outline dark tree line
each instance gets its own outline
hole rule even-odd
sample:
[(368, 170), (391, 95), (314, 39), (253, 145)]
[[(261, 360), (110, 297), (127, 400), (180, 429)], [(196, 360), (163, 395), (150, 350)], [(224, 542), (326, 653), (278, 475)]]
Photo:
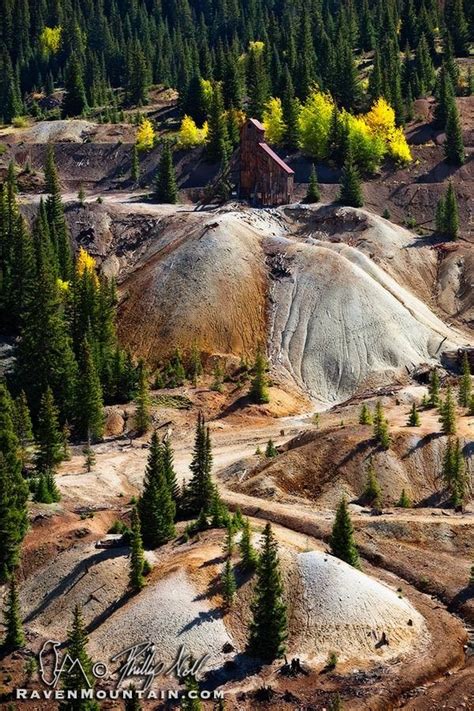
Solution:
[(446, 0), (443, 10), (437, 0), (364, 0), (337, 2), (330, 0), (296, 0), (290, 4), (274, 0), (164, 0), (155, 3), (148, 0), (0, 0), (0, 105), (5, 122), (27, 111), (38, 113), (40, 108), (27, 98), (34, 90), (49, 93), (58, 85), (67, 89), (62, 109), (65, 116), (79, 115), (90, 108), (115, 103), (110, 89), (121, 87), (126, 105), (146, 104), (151, 83), (158, 83), (177, 88), (183, 108), (193, 109), (197, 121), (203, 120), (198, 82), (200, 78), (222, 82), (224, 107), (240, 107), (245, 96), (249, 112), (259, 117), (269, 95), (284, 97), (286, 120), (291, 116), (293, 99), (304, 101), (314, 81), (333, 94), (341, 107), (357, 109), (363, 98), (358, 76), (357, 59), (361, 52), (375, 51), (375, 60), (368, 91), (371, 98), (384, 94), (402, 120), (404, 103), (431, 90), (434, 82), (433, 63), (439, 63), (436, 42), (439, 36), (443, 41), (443, 58), (466, 55), (473, 37), (474, 9), (468, 0)]

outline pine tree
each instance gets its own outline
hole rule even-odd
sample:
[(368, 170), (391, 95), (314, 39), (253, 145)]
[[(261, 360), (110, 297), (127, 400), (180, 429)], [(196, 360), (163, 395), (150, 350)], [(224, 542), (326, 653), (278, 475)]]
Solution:
[(155, 183), (155, 190), (154, 195), (156, 202), (163, 203), (175, 204), (178, 199), (178, 191), (175, 171), (173, 163), (171, 147), (168, 141), (163, 142), (162, 150), (158, 172)]
[(285, 133), (283, 141), (285, 145), (292, 149), (297, 149), (299, 142), (299, 120), (300, 106), (299, 101), (295, 98), (295, 94), (292, 80), (288, 65), (285, 68), (283, 81), (282, 102), (283, 120), (285, 127)]
[(135, 184), (138, 183), (140, 175), (140, 166), (138, 149), (135, 143), (132, 150), (131, 173), (131, 179)]
[(397, 506), (403, 508), (411, 508), (412, 504), (410, 499), (407, 493), (406, 492), (405, 488), (403, 488), (401, 493), (400, 498), (396, 505)]
[(420, 425), (420, 417), (417, 408), (415, 401), (414, 403), (413, 401), (412, 405), (408, 419), (407, 424), (407, 426), (412, 427), (419, 427)]
[(256, 587), (252, 604), (252, 620), (250, 627), (248, 647), (251, 654), (270, 662), (282, 656), (285, 650), (287, 635), (287, 618), (286, 607), (283, 597), (283, 590), (278, 553), (278, 547), (270, 523), (267, 523), (262, 536), (262, 548), (258, 563)]
[(204, 418), (200, 412), (197, 421), (192, 461), (190, 467), (192, 476), (188, 486), (186, 506), (188, 510), (192, 514), (196, 514), (203, 510), (206, 514), (210, 513), (211, 505), (213, 501), (214, 493), (214, 488), (211, 477), (212, 457), (210, 437), (209, 429), (206, 429)]
[(463, 0), (447, 0), (444, 7), (444, 14), (446, 25), (452, 38), (454, 49), (457, 55), (466, 56), (469, 54), (469, 26), (465, 14)]
[(359, 556), (353, 535), (353, 529), (347, 505), (346, 499), (342, 497), (337, 510), (330, 541), (331, 553), (355, 568), (360, 568)]
[(31, 417), (25, 392), (22, 390), (19, 395), (15, 400), (12, 414), (13, 418), (15, 433), (19, 441), (20, 449), (20, 455), (23, 471), (28, 460), (28, 455), (27, 448), (29, 444), (33, 439), (33, 435)]
[(450, 164), (459, 166), (463, 164), (465, 160), (465, 152), (462, 135), (461, 124), (457, 107), (454, 103), (449, 111), (445, 128), (446, 136), (444, 147), (445, 160)]
[(66, 93), (63, 102), (62, 109), (64, 118), (82, 115), (87, 108), (87, 102), (83, 76), (83, 69), (79, 61), (76, 57), (72, 56), (68, 64), (66, 71), (66, 79), (65, 83)]
[(431, 407), (438, 407), (440, 400), (440, 381), (439, 374), (436, 368), (432, 368), (430, 375), (430, 379), (428, 391), (429, 397), (429, 403)]
[(266, 458), (273, 458), (277, 456), (278, 456), (278, 452), (272, 440), (273, 439), (269, 439), (266, 447), (265, 454)]
[(459, 437), (455, 442), (449, 436), (443, 458), (442, 476), (450, 495), (450, 502), (454, 508), (462, 507), (464, 502), (466, 485), (465, 468), (464, 458), (462, 452)]
[(363, 498), (364, 502), (374, 507), (378, 508), (381, 503), (381, 488), (377, 478), (374, 464), (372, 458), (370, 458), (367, 469), (367, 475), (366, 482), (362, 498)]
[(372, 424), (373, 420), (372, 415), (368, 406), (364, 403), (361, 408), (359, 416), (359, 424), (365, 425), (369, 425)]
[(207, 150), (210, 159), (214, 161), (219, 161), (224, 162), (229, 158), (230, 152), (230, 145), (226, 119), (225, 118), (221, 84), (215, 83), (213, 87), (211, 103), (208, 121), (209, 128)]
[(253, 377), (249, 394), (251, 401), (257, 404), (264, 404), (269, 402), (269, 396), (266, 372), (267, 370), (267, 360), (259, 348), (256, 355), (253, 367), (254, 376)]
[(362, 207), (364, 203), (361, 183), (358, 171), (354, 161), (351, 147), (349, 145), (341, 175), (340, 183), (339, 200), (342, 204), (354, 207)]
[(316, 169), (314, 163), (312, 165), (309, 183), (308, 188), (305, 199), (305, 202), (309, 204), (319, 202), (320, 198), (320, 191), (317, 176)]
[(266, 62), (265, 50), (257, 43), (252, 44), (248, 54), (247, 65), (247, 88), (249, 99), (247, 113), (250, 117), (261, 119), (265, 105), (269, 97), (269, 80)]
[(164, 473), (172, 499), (174, 502), (177, 510), (179, 508), (180, 500), (180, 490), (178, 485), (176, 472), (174, 468), (174, 457), (170, 439), (166, 436), (162, 443), (162, 460)]
[(59, 463), (62, 461), (63, 453), (63, 444), (62, 435), (58, 420), (58, 410), (55, 404), (53, 394), (49, 386), (41, 399), (41, 404), (38, 418), (38, 422), (36, 438), (37, 451), (36, 456), (36, 468), (38, 472), (44, 474), (54, 471)]
[(376, 404), (374, 419), (374, 435), (376, 440), (383, 449), (388, 449), (390, 445), (390, 438), (387, 419), (386, 420), (381, 401), (379, 399)]
[(435, 125), (442, 130), (446, 125), (449, 113), (453, 106), (455, 105), (454, 90), (452, 79), (445, 65), (443, 64), (438, 76), (436, 94), (436, 101), (434, 113)]
[(142, 711), (142, 706), (140, 702), (139, 698), (136, 694), (136, 688), (132, 685), (127, 689), (133, 693), (132, 698), (127, 698), (125, 701), (125, 711)]
[(226, 527), (226, 533), (223, 545), (223, 553), (226, 557), (230, 556), (234, 553), (235, 545), (235, 531), (231, 521), (229, 521)]
[(89, 473), (91, 472), (93, 467), (96, 462), (96, 459), (94, 451), (91, 446), (89, 438), (86, 446), (83, 450), (84, 460), (84, 464), (86, 472)]
[(138, 503), (138, 511), (140, 518), (143, 541), (146, 548), (155, 548), (164, 544), (173, 538), (175, 534), (174, 522), (176, 507), (172, 499), (167, 480), (164, 471), (162, 450), (157, 433), (155, 431), (152, 436), (143, 486), (143, 490)]
[[(74, 610), (72, 627), (68, 632), (68, 646), (67, 651), (73, 663), (69, 665), (62, 676), (64, 692), (75, 691), (80, 695), (81, 690), (85, 688), (93, 688), (94, 684), (94, 678), (92, 672), (92, 663), (90, 658), (87, 653), (87, 647), (88, 639), (86, 633), (81, 607), (77, 604)], [(61, 711), (99, 711), (99, 706), (95, 701), (87, 700), (82, 700), (79, 695), (79, 699), (75, 701), (66, 701), (60, 704)], [(77, 659), (78, 663), (74, 663)]]
[(228, 556), (226, 560), (222, 576), (222, 585), (224, 604), (229, 609), (232, 605), (235, 599), (237, 588), (235, 576), (230, 556)]
[(462, 407), (469, 408), (472, 396), (472, 384), (470, 366), (467, 352), (464, 352), (462, 363), (462, 374), (459, 385), (459, 395), (458, 399), (459, 403)]
[(444, 232), (446, 236), (453, 240), (457, 239), (459, 228), (459, 213), (456, 195), (452, 181), (450, 180), (444, 202)]
[(138, 592), (144, 587), (145, 583), (143, 574), (145, 562), (139, 514), (135, 506), (132, 511), (131, 521), (130, 566), (129, 579), (130, 589), (134, 592)]
[(189, 365), (189, 371), (188, 376), (191, 381), (195, 387), (197, 387), (197, 383), (200, 376), (202, 375), (203, 371), (201, 355), (196, 345), (197, 344), (193, 344), (190, 356)]
[(139, 435), (145, 434), (148, 430), (151, 424), (150, 405), (151, 404), (150, 400), (147, 369), (143, 361), (140, 361), (138, 368), (138, 391), (135, 400), (136, 409), (135, 418), (135, 424), (136, 430)]
[(239, 547), (243, 569), (250, 572), (254, 571), (257, 565), (258, 559), (257, 553), (251, 542), (251, 531), (249, 519), (245, 518), (243, 522), (241, 539), (239, 543)]
[(102, 389), (96, 364), (88, 338), (85, 338), (82, 344), (77, 396), (76, 415), (77, 432), (82, 439), (91, 438), (96, 441), (102, 439), (105, 427), (104, 406)]
[(439, 408), (440, 416), (439, 420), (442, 426), (442, 432), (449, 436), (456, 434), (456, 407), (452, 392), (451, 386), (448, 384), (445, 401), (440, 404)]
[(6, 606), (4, 612), (6, 631), (4, 646), (7, 650), (14, 650), (24, 646), (25, 640), (21, 617), (20, 608), (15, 576), (13, 575), (10, 580), (7, 596)]

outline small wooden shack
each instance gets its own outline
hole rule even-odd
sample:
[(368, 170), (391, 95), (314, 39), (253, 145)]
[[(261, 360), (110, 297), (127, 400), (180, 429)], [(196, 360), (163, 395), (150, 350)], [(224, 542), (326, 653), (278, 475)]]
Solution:
[(258, 120), (250, 118), (243, 125), (241, 131), (240, 162), (240, 197), (262, 206), (272, 206), (292, 203), (294, 186), (294, 172), (268, 145), (265, 141), (265, 130), (263, 126)]

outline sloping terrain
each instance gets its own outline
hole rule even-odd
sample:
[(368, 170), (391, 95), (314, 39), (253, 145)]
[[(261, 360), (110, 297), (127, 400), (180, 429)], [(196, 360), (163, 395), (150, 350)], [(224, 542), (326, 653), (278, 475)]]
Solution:
[[(135, 355), (146, 358), (152, 368), (178, 346), (187, 352), (194, 344), (203, 352), (251, 356), (258, 346), (267, 342), (275, 377), (325, 403), (341, 402), (362, 389), (390, 382), (421, 363), (437, 360), (443, 350), (468, 342), (467, 336), (446, 326), (435, 314), (438, 294), (453, 320), (462, 313), (461, 326), (470, 315), (471, 292), (466, 287), (469, 272), (459, 277), (459, 255), (454, 265), (447, 264), (438, 283), (438, 256), (430, 244), (421, 243), (411, 232), (363, 210), (325, 206), (254, 210), (234, 205), (204, 214), (191, 209), (133, 203), (119, 204), (111, 199), (107, 204), (72, 208), (67, 212), (74, 238), (101, 261), (105, 272), (118, 278), (121, 297), (119, 325), (122, 339)], [(453, 268), (458, 274), (453, 282)]]
[[(447, 438), (440, 433), (436, 412), (421, 414), (424, 426), (420, 428), (402, 427), (392, 431), (392, 443), (387, 452), (378, 447), (373, 438), (372, 427), (349, 423), (343, 425), (329, 426), (320, 431), (307, 431), (289, 442), (278, 457), (261, 461), (252, 458), (230, 467), (223, 475), (226, 484), (236, 491), (252, 495), (279, 500), (306, 500), (321, 507), (335, 508), (343, 492), (352, 501), (360, 501), (366, 484), (368, 463), (372, 457), (381, 489), (381, 499), (384, 504), (393, 506), (399, 499), (403, 488), (413, 503), (426, 506), (439, 504), (447, 498), (441, 475), (443, 455), (446, 447)], [(466, 418), (460, 437), (466, 459), (466, 473), (470, 482), (472, 475), (470, 428), (471, 418)]]
[(367, 655), (378, 657), (396, 656), (404, 650), (409, 651), (419, 636), (427, 633), (422, 616), (406, 600), (399, 597), (396, 592), (334, 557), (318, 552), (313, 551), (297, 555), (297, 561), (302, 583), (301, 623), (296, 626), (300, 633), (300, 644), (313, 649), (313, 653), (322, 660), (333, 650), (340, 659), (358, 659)]

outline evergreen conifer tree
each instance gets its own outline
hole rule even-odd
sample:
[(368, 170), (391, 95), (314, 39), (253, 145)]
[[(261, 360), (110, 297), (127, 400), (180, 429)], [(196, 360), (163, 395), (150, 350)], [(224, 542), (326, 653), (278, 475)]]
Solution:
[(448, 384), (445, 401), (441, 403), (439, 408), (440, 416), (439, 420), (442, 426), (442, 432), (449, 436), (456, 434), (456, 407), (452, 392), (451, 386)]
[(461, 406), (466, 408), (470, 406), (472, 395), (472, 381), (469, 360), (466, 352), (464, 352), (462, 363), (462, 374), (459, 385), (459, 395), (458, 399)]
[(231, 607), (235, 599), (237, 588), (235, 576), (232, 565), (231, 556), (227, 556), (222, 576), (222, 586), (224, 603), (227, 609)]
[(11, 575), (4, 614), (6, 629), (4, 644), (7, 650), (14, 650), (24, 646), (25, 642), (20, 610), (19, 598), (16, 586), (16, 580), (14, 575)]
[(406, 492), (405, 488), (403, 488), (398, 503), (396, 504), (398, 507), (405, 508), (411, 508), (412, 504), (410, 499), (407, 493)]
[(18, 439), (20, 447), (20, 457), (24, 471), (28, 458), (27, 448), (29, 444), (33, 439), (32, 424), (27, 399), (23, 389), (15, 400), (12, 414), (13, 418), (15, 433)]
[(209, 128), (207, 149), (210, 160), (224, 162), (229, 158), (230, 152), (230, 145), (226, 119), (225, 118), (223, 97), (222, 96), (222, 89), (220, 83), (215, 83), (213, 87), (211, 103), (208, 122)]
[(140, 169), (139, 156), (138, 149), (135, 143), (132, 150), (131, 173), (131, 179), (134, 183), (138, 183), (140, 175)]
[(444, 151), (446, 162), (453, 165), (462, 165), (465, 160), (465, 152), (459, 115), (457, 107), (454, 102), (449, 111), (445, 129), (446, 137), (444, 145)]
[(266, 447), (265, 454), (266, 458), (273, 458), (277, 456), (278, 456), (278, 452), (272, 440), (273, 439), (269, 439)]
[(87, 108), (87, 102), (83, 76), (83, 69), (78, 58), (72, 55), (67, 67), (65, 84), (66, 92), (63, 102), (62, 109), (64, 117), (73, 117), (82, 115)]
[(444, 232), (450, 239), (454, 240), (458, 237), (459, 223), (459, 213), (456, 195), (452, 180), (449, 183), (444, 202)]
[(433, 368), (430, 374), (430, 379), (428, 391), (429, 397), (429, 403), (431, 407), (438, 407), (440, 400), (440, 381), (439, 374), (436, 368)]
[(175, 204), (178, 199), (178, 191), (175, 171), (173, 163), (171, 147), (169, 141), (164, 141), (163, 144), (158, 173), (156, 178), (154, 195), (157, 202), (164, 203)]
[(157, 434), (155, 431), (152, 436), (143, 486), (143, 490), (138, 503), (138, 512), (140, 517), (142, 538), (146, 548), (155, 548), (164, 544), (173, 538), (175, 534), (174, 522), (176, 507), (172, 499), (167, 480), (164, 472), (162, 448)]
[(252, 380), (249, 394), (251, 401), (257, 404), (264, 404), (269, 402), (269, 396), (266, 372), (267, 368), (267, 360), (259, 348), (255, 358), (253, 369), (254, 375)]
[(305, 202), (309, 204), (318, 202), (320, 199), (320, 191), (317, 176), (316, 169), (314, 163), (312, 165), (309, 183), (305, 199)]
[(164, 474), (173, 500), (177, 509), (179, 508), (180, 498), (180, 489), (177, 480), (176, 472), (174, 468), (174, 456), (169, 437), (165, 437), (162, 443), (162, 458)]
[(364, 403), (361, 408), (359, 416), (359, 424), (368, 425), (372, 424), (373, 421), (371, 412), (367, 405)]
[(407, 424), (407, 426), (412, 427), (416, 427), (420, 426), (420, 417), (417, 408), (415, 401), (414, 403), (413, 401), (412, 405), (408, 419)]
[(188, 486), (186, 507), (192, 514), (196, 514), (203, 510), (207, 515), (210, 511), (214, 496), (214, 488), (211, 477), (212, 457), (210, 437), (209, 429), (206, 429), (204, 418), (200, 412), (197, 421), (192, 461), (190, 467), (192, 476)]
[(130, 566), (129, 579), (130, 587), (133, 592), (138, 592), (143, 588), (145, 584), (143, 572), (145, 562), (141, 532), (140, 520), (136, 506), (132, 511), (131, 521)]
[(374, 507), (379, 507), (381, 503), (381, 488), (377, 478), (374, 464), (372, 458), (370, 458), (367, 469), (367, 475), (366, 482), (363, 494), (363, 500), (368, 504)]
[(349, 145), (341, 175), (340, 184), (339, 199), (342, 204), (354, 207), (363, 207), (363, 194), (358, 170), (355, 164), (351, 147)]
[(347, 505), (346, 499), (342, 497), (337, 510), (330, 541), (331, 553), (355, 568), (360, 568), (359, 557), (353, 535), (353, 529)]
[(254, 571), (257, 565), (258, 557), (257, 553), (251, 542), (251, 531), (249, 519), (245, 518), (243, 522), (241, 539), (239, 543), (239, 547), (243, 570), (250, 572)]
[[(66, 669), (62, 677), (64, 691), (76, 691), (79, 696), (83, 688), (93, 688), (94, 684), (94, 678), (92, 672), (92, 662), (87, 652), (87, 647), (88, 639), (86, 633), (81, 607), (76, 605), (74, 611), (72, 628), (68, 631), (68, 654), (73, 661)], [(73, 701), (65, 701), (60, 704), (61, 711), (99, 711), (99, 706), (95, 701), (86, 699), (80, 699), (80, 695), (77, 700)], [(74, 663), (76, 659), (78, 663)]]
[(78, 383), (76, 414), (76, 421), (78, 434), (82, 439), (91, 438), (96, 441), (102, 439), (105, 426), (104, 407), (102, 389), (98, 372), (88, 337), (83, 340), (79, 364), (80, 368)]
[(388, 449), (390, 445), (390, 438), (387, 419), (386, 420), (381, 401), (379, 399), (376, 404), (374, 419), (374, 435), (377, 441), (383, 449)]
[(144, 362), (140, 361), (138, 368), (138, 391), (135, 400), (136, 409), (135, 420), (135, 424), (136, 430), (139, 435), (145, 434), (148, 430), (151, 424), (150, 405), (150, 400), (147, 369)]
[(41, 399), (41, 404), (38, 418), (38, 422), (36, 438), (37, 451), (36, 456), (36, 468), (39, 473), (45, 474), (55, 470), (58, 464), (62, 461), (63, 453), (63, 442), (62, 435), (58, 420), (58, 410), (55, 404), (53, 394), (49, 386)]
[(262, 536), (262, 548), (258, 563), (257, 574), (257, 580), (252, 608), (253, 617), (251, 622), (248, 646), (251, 654), (270, 662), (282, 656), (285, 650), (287, 635), (287, 618), (286, 607), (283, 597), (283, 590), (278, 553), (278, 547), (270, 523), (267, 523)]

